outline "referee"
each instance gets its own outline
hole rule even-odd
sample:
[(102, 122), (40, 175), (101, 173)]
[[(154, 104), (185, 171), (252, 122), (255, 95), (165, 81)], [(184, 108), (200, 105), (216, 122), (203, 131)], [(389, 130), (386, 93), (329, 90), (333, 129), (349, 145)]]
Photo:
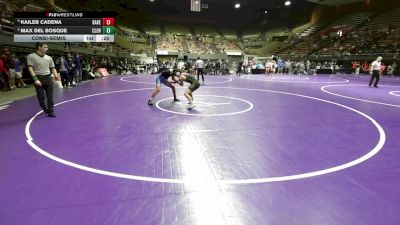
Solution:
[(196, 63), (195, 61), (195, 65), (197, 70), (197, 80), (199, 80), (199, 77), (201, 73), (202, 79), (203, 84), (204, 82), (204, 61), (199, 58), (201, 57), (198, 57)]
[(375, 78), (376, 80), (374, 86), (374, 87), (378, 88), (378, 84), (380, 79), (380, 75), (381, 65), (382, 58), (380, 55), (375, 61), (371, 63), (370, 72), (370, 73), (372, 76), (369, 83), (370, 88), (372, 84), (374, 80)]
[[(32, 53), (27, 56), (27, 61), (28, 69), (30, 74), (34, 80), (34, 82), (39, 103), (45, 113), (47, 113), (49, 117), (56, 117), (53, 110), (54, 105), (53, 100), (53, 81), (51, 77), (51, 72), (57, 81), (60, 80), (58, 76), (53, 59), (50, 56), (46, 55), (48, 48), (47, 44), (39, 42), (36, 45), (36, 52)], [(47, 107), (45, 104), (45, 94), (47, 98)]]

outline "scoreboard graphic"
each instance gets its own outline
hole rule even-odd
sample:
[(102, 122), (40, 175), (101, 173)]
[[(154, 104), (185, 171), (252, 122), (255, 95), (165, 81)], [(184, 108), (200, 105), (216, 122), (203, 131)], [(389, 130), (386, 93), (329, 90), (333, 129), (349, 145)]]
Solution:
[(14, 12), (14, 26), (15, 30), (14, 37), (14, 42), (114, 42), (115, 26), (115, 12)]

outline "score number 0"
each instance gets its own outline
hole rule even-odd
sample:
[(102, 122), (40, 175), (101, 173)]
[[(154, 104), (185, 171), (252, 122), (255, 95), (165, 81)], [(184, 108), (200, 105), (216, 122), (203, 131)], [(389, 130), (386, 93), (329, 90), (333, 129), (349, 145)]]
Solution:
[(114, 18), (103, 18), (103, 26), (114, 26)]

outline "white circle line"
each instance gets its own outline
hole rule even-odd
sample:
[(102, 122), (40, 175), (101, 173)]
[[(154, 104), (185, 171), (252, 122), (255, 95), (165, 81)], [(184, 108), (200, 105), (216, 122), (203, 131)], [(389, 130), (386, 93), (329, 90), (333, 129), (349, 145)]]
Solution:
[(233, 97), (224, 96), (214, 95), (195, 95), (198, 96), (210, 96), (228, 98), (233, 99), (247, 103), (250, 106), (246, 109), (241, 111), (230, 113), (211, 114), (193, 114), (178, 112), (173, 111), (164, 109), (159, 106), (159, 103), (168, 99), (172, 99), (172, 97), (159, 100), (156, 104), (155, 104), (157, 108), (165, 112), (182, 115), (189, 116), (211, 117), (222, 116), (235, 115), (244, 113), (249, 111), (253, 109), (253, 107), (254, 107), (252, 103), (246, 100)]
[[(389, 94), (395, 96), (400, 96), (400, 95), (400, 91), (390, 91)], [(398, 92), (399, 94), (397, 94)]]
[[(302, 97), (336, 105), (354, 112), (370, 120), (377, 129), (379, 133), (379, 140), (375, 147), (371, 151), (359, 158), (341, 165), (321, 170), (314, 171), (306, 173), (284, 176), (265, 178), (249, 179), (237, 180), (239, 179), (219, 180), (214, 181), (223, 184), (228, 184), (232, 185), (237, 184), (253, 184), (274, 182), (285, 181), (308, 178), (336, 172), (359, 164), (369, 159), (378, 153), (383, 147), (386, 140), (386, 135), (380, 124), (375, 120), (366, 114), (351, 107), (327, 100), (309, 96), (287, 92), (268, 90), (244, 88), (222, 87), (206, 87), (209, 88), (215, 88), (256, 91), (276, 93), (294, 96)], [(86, 171), (98, 174), (121, 178), (134, 180), (164, 183), (184, 184), (191, 181), (180, 179), (173, 179), (149, 177), (131, 175), (107, 171), (93, 168), (68, 161), (55, 156), (47, 152), (34, 143), (30, 131), (31, 122), (43, 111), (40, 111), (29, 120), (25, 128), (25, 134), (27, 138), (27, 142), (34, 150), (48, 158), (56, 161), (62, 164)], [(76, 100), (100, 95), (139, 90), (146, 90), (152, 88), (145, 88), (141, 89), (134, 89), (106, 92), (85, 96), (58, 103), (55, 105), (59, 105)]]
[(349, 81), (348, 79), (338, 78), (342, 80), (334, 81), (314, 81), (316, 82), (310, 81), (294, 81), (272, 80), (265, 80), (261, 79), (247, 78), (243, 76), (240, 78), (244, 79), (257, 81), (268, 82), (274, 82), (291, 83), (302, 83), (315, 84), (319, 84), (336, 83), (348, 83)]
[(120, 81), (132, 83), (148, 84), (150, 84), (154, 85), (156, 83), (154, 82), (150, 82), (136, 81), (125, 80), (125, 78), (129, 78), (127, 77), (123, 77), (119, 79), (121, 80)]
[[(134, 83), (149, 84), (155, 85), (157, 83), (153, 82), (149, 82), (137, 81), (132, 81), (124, 79), (130, 77), (131, 76), (128, 76), (120, 78), (121, 81), (126, 82)], [(233, 79), (229, 77), (224, 77), (222, 78), (226, 78), (229, 80), (223, 81), (212, 82), (208, 83), (208, 82), (205, 84), (210, 85), (215, 84), (228, 83), (233, 81)], [(145, 76), (146, 75), (140, 76), (140, 75), (137, 77), (148, 77), (149, 76)], [(148, 75), (151, 76), (153, 75)], [(220, 78), (219, 76), (218, 78)]]
[[(331, 87), (344, 86), (363, 86), (368, 87), (365, 85), (359, 85), (351, 84), (353, 85), (343, 84), (339, 84), (337, 85), (329, 85), (321, 87), (321, 91), (325, 92), (325, 93), (341, 97), (354, 100), (370, 103), (378, 104), (387, 106), (396, 107), (400, 107), (400, 105), (393, 104), (380, 102), (376, 101), (369, 100), (352, 97), (335, 93), (327, 90), (326, 89)], [(400, 87), (400, 86), (381, 85), (380, 85), (381, 86), (396, 87)]]
[[(139, 89), (128, 89), (115, 91), (109, 92), (103, 92), (89, 95), (83, 96), (68, 100), (55, 104), (53, 105), (56, 106), (61, 105), (66, 103), (75, 101), (83, 99), (92, 97), (97, 96), (113, 93), (119, 93), (132, 91), (139, 90), (151, 90), (155, 88), (141, 88)], [(37, 113), (29, 120), (25, 129), (25, 133), (28, 140), (33, 140), (33, 139), (30, 134), (29, 129), (30, 126), (34, 119), (44, 111), (42, 110)], [(28, 127), (28, 131), (27, 129)]]
[[(291, 78), (289, 77), (285, 77), (271, 76), (273, 77), (268, 77), (266, 78), (274, 79), (280, 81), (278, 80), (290, 81), (294, 81), (287, 78)], [(308, 77), (300, 77), (298, 78), (302, 78), (304, 79), (300, 79), (297, 81), (310, 80), (310, 78)]]

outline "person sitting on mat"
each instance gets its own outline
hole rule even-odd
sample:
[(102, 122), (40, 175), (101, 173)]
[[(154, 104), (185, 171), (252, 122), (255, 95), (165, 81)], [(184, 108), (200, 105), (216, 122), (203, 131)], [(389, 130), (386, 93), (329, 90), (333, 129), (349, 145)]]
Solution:
[(171, 71), (169, 70), (165, 70), (158, 75), (156, 79), (156, 88), (155, 90), (148, 101), (148, 105), (153, 105), (153, 100), (158, 93), (160, 92), (161, 88), (161, 83), (168, 87), (170, 87), (172, 90), (174, 98), (174, 101), (180, 101), (176, 96), (176, 92), (175, 87), (171, 84), (176, 83), (180, 82), (179, 81), (177, 75), (176, 77), (176, 73), (179, 73), (180, 75), (180, 71), (175, 70)]

